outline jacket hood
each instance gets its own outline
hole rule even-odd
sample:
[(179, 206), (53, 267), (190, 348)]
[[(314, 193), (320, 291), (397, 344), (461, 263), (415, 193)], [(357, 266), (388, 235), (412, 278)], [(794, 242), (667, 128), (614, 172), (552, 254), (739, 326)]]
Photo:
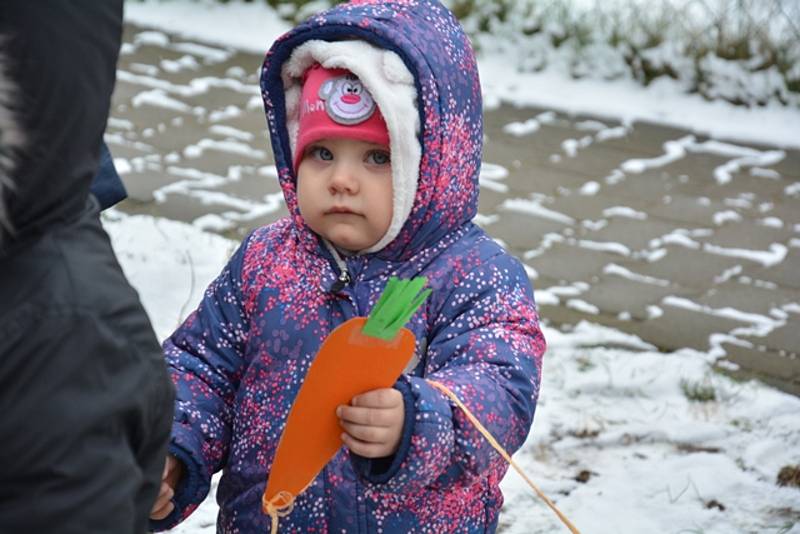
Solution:
[(121, 39), (122, 21), (122, 0), (80, 1), (36, 0), (3, 0), (0, 4), (0, 173), (0, 255), (12, 246), (44, 232), (54, 225), (75, 219), (85, 208), (91, 181), (97, 169), (100, 148), (115, 80), (116, 64)]
[(395, 53), (412, 75), (416, 92), (419, 132), (417, 141), (421, 148), (416, 189), (410, 211), (393, 240), (374, 254), (386, 260), (402, 260), (427, 247), (472, 219), (477, 211), (479, 174), (483, 136), (481, 92), (476, 61), (469, 41), (455, 17), (436, 0), (404, 0), (390, 1), (354, 0), (314, 16), (277, 39), (266, 56), (261, 75), (261, 88), (279, 179), (288, 208), (301, 239), (308, 248), (318, 250), (321, 245), (318, 238), (303, 222), (296, 200), (296, 178), (294, 174), (291, 135), (287, 127), (293, 117), (287, 116), (287, 88), (282, 73), (294, 50), (311, 40), (332, 42), (358, 40)]

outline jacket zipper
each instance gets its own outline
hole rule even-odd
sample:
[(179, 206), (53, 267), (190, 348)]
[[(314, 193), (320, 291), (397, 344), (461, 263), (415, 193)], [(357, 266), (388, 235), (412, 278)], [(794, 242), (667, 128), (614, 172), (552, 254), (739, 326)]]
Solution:
[(347, 268), (346, 262), (343, 260), (338, 252), (332, 244), (326, 240), (324, 242), (340, 271), (336, 281), (331, 288), (331, 292), (337, 293), (343, 290), (351, 281), (351, 277)]

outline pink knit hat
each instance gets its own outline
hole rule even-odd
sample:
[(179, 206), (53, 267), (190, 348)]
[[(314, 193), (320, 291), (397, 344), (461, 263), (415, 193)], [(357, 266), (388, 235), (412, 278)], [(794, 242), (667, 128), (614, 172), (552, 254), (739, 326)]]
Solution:
[(389, 145), (390, 139), (385, 121), (372, 96), (356, 76), (344, 69), (327, 69), (316, 63), (306, 71), (301, 96), (299, 114), (299, 124), (293, 168), (297, 171), (307, 145), (321, 139), (330, 138), (349, 138), (379, 144)]

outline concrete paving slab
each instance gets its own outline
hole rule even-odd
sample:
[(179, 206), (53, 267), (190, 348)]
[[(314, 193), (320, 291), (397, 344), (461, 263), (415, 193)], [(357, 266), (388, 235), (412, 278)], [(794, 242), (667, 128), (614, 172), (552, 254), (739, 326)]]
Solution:
[(800, 151), (790, 150), (785, 152), (784, 158), (779, 162), (770, 167), (771, 168), (781, 174), (783, 178), (792, 181), (800, 181)]
[(661, 279), (669, 280), (685, 288), (692, 289), (702, 293), (714, 284), (715, 280), (731, 269), (742, 264), (742, 259), (733, 258), (710, 254), (697, 250), (690, 249), (680, 246), (666, 246), (666, 256), (654, 262), (639, 262), (636, 266), (636, 272), (643, 275)]
[[(120, 158), (126, 160), (130, 160), (136, 158), (144, 158), (158, 152), (154, 147), (145, 143), (137, 142), (135, 138), (139, 136), (129, 136), (118, 133), (112, 133), (111, 135), (107, 132), (105, 138), (107, 144), (114, 158)], [(134, 139), (129, 138), (134, 137)]]
[(552, 166), (535, 166), (526, 162), (518, 172), (511, 173), (505, 181), (510, 188), (509, 196), (527, 197), (532, 193), (553, 197), (561, 195), (561, 190), (577, 191), (587, 182), (593, 180), (589, 177), (580, 175)]
[(721, 227), (715, 228), (713, 234), (699, 239), (706, 243), (725, 248), (734, 249), (766, 250), (774, 243), (786, 243), (791, 237), (793, 233), (791, 229), (784, 226), (779, 228), (767, 225), (761, 220), (743, 219), (739, 221), (725, 223)]
[(595, 251), (579, 247), (575, 244), (563, 243), (556, 243), (545, 252), (538, 256), (531, 258), (523, 257), (525, 262), (534, 268), (540, 274), (563, 283), (582, 282), (591, 282), (598, 279), (606, 265), (619, 261), (619, 255)]
[(800, 232), (800, 226), (797, 226), (800, 212), (800, 198), (793, 198), (783, 195), (781, 198), (769, 201), (761, 205), (759, 209), (759, 218), (763, 219), (768, 218), (773, 218), (780, 222), (782, 226), (792, 231), (797, 237)]
[(245, 105), (237, 108), (240, 114), (234, 117), (214, 120), (214, 117), (225, 117), (224, 112), (229, 109), (231, 105), (210, 109), (205, 117), (207, 128), (217, 125), (231, 127), (246, 132), (253, 133), (252, 145), (267, 152), (267, 157), (271, 162), (274, 161), (271, 149), (270, 138), (267, 130), (266, 119), (260, 107), (257, 109), (250, 109)]
[(202, 169), (206, 172), (226, 176), (230, 168), (240, 166), (265, 166), (271, 163), (266, 157), (265, 151), (248, 145), (249, 150), (239, 153), (234, 153), (228, 150), (212, 146), (204, 148), (201, 141), (199, 145), (195, 143), (184, 148), (181, 162), (175, 165), (189, 168)]
[[(154, 147), (157, 152), (163, 155), (174, 153), (182, 157), (184, 151), (187, 147), (197, 143), (205, 137), (209, 137), (202, 122), (198, 121), (197, 117), (191, 115), (167, 117), (161, 115), (160, 120), (153, 128), (153, 132), (148, 135), (140, 134), (139, 138)], [(121, 116), (137, 116), (129, 114), (120, 114)], [(158, 110), (152, 110), (155, 114)], [(158, 127), (160, 123), (164, 127)]]
[(600, 314), (588, 314), (565, 305), (570, 299), (564, 299), (564, 303), (556, 306), (548, 304), (542, 304), (539, 308), (539, 312), (547, 324), (554, 325), (560, 325), (564, 328), (568, 328), (583, 321), (619, 329), (627, 332), (631, 332), (630, 327), (633, 321), (624, 321), (619, 319), (616, 315)]
[(738, 198), (751, 199), (753, 205), (757, 207), (763, 202), (780, 200), (784, 195), (785, 189), (792, 184), (793, 180), (783, 178), (779, 179), (774, 179), (751, 175), (749, 172), (732, 173), (730, 182), (724, 184), (712, 183), (704, 190), (704, 194), (711, 196), (725, 198)]
[(764, 267), (759, 265), (747, 264), (743, 266), (742, 275), (750, 278), (756, 280), (771, 282), (779, 286), (793, 289), (795, 290), (800, 289), (800, 249), (791, 247), (787, 251), (785, 259), (779, 264), (769, 267)]
[[(786, 324), (771, 331), (768, 336), (759, 337), (751, 336), (741, 336), (744, 341), (750, 341), (757, 350), (765, 350), (776, 353), (780, 356), (795, 362), (792, 366), (800, 366), (800, 327), (800, 316), (793, 314), (788, 318)], [(800, 367), (794, 370), (796, 375)]]
[(486, 226), (487, 231), (492, 235), (500, 238), (510, 247), (516, 250), (519, 255), (538, 246), (546, 234), (559, 232), (563, 230), (565, 225), (557, 222), (523, 213), (508, 211), (501, 211), (502, 215), (496, 222)]
[[(567, 215), (580, 222), (589, 221), (586, 225), (581, 225), (576, 229), (580, 234), (581, 228), (590, 228), (596, 226), (588, 223), (600, 223), (607, 217), (603, 212), (608, 209), (622, 204), (618, 198), (608, 195), (601, 189), (599, 194), (585, 195), (578, 193), (572, 193), (568, 195), (557, 195), (552, 198), (552, 203), (549, 207), (560, 213)], [(626, 205), (630, 206), (632, 209), (639, 210), (645, 207), (642, 203), (638, 202), (627, 202)]]
[(492, 190), (485, 189), (480, 192), (479, 198), (478, 211), (482, 215), (487, 216), (496, 217), (497, 210), (500, 206), (507, 198), (506, 194), (497, 192)]
[(723, 343), (722, 347), (726, 352), (726, 360), (738, 365), (740, 369), (733, 371), (729, 370), (725, 372), (742, 379), (750, 379), (755, 378), (795, 395), (800, 395), (800, 359), (783, 356), (775, 352), (744, 347), (735, 344)]
[(635, 334), (665, 350), (675, 350), (685, 347), (705, 351), (710, 348), (709, 339), (712, 334), (723, 332), (729, 332), (735, 328), (747, 326), (747, 323), (672, 306), (661, 304), (662, 315), (655, 319), (639, 322), (631, 321), (627, 330)]
[(246, 167), (241, 170), (241, 175), (239, 178), (230, 180), (215, 190), (237, 197), (245, 199), (257, 199), (265, 195), (279, 193), (282, 191), (276, 177), (270, 176), (266, 176), (259, 173), (258, 168), (254, 167)]
[(702, 185), (708, 187), (714, 187), (718, 185), (714, 175), (714, 170), (728, 163), (733, 158), (729, 156), (721, 156), (714, 154), (699, 152), (688, 152), (685, 156), (665, 165), (658, 167), (661, 170), (675, 177), (688, 176), (693, 183)]
[(588, 146), (577, 149), (574, 156), (564, 156), (556, 162), (552, 162), (553, 166), (563, 170), (581, 175), (602, 183), (605, 178), (621, 167), (624, 162), (641, 157), (641, 153), (636, 153), (625, 150), (613, 145), (609, 145), (593, 141)]
[(670, 192), (671, 202), (667, 204), (659, 202), (647, 206), (647, 213), (663, 220), (671, 221), (675, 226), (684, 227), (715, 227), (714, 218), (715, 214), (727, 211), (737, 211), (725, 204), (722, 199), (703, 196), (702, 193), (689, 195)]
[(152, 202), (155, 200), (153, 194), (155, 190), (170, 184), (184, 179), (180, 177), (171, 175), (162, 170), (158, 171), (151, 171), (145, 170), (141, 172), (122, 173), (121, 177), (128, 193), (129, 199), (141, 203)]
[[(758, 314), (770, 319), (775, 319), (771, 312), (784, 306), (800, 301), (800, 289), (795, 289), (777, 286), (768, 286), (740, 280), (738, 276), (733, 279), (713, 286), (702, 296), (696, 299), (699, 304), (708, 306), (716, 309), (729, 308), (747, 313)], [(800, 315), (795, 315), (792, 319), (800, 324)], [(797, 338), (797, 348), (800, 349), (800, 338)]]
[(645, 321), (654, 317), (650, 306), (659, 306), (663, 298), (668, 296), (689, 294), (686, 289), (673, 286), (662, 286), (648, 283), (644, 283), (614, 275), (604, 274), (599, 276), (597, 281), (592, 282), (589, 290), (581, 294), (580, 299), (598, 307), (601, 313), (620, 316), (641, 321)]
[(579, 232), (581, 239), (601, 243), (620, 243), (630, 250), (631, 254), (639, 251), (649, 249), (651, 241), (670, 233), (675, 229), (674, 223), (663, 221), (653, 217), (649, 217), (644, 220), (637, 220), (624, 217), (616, 217), (609, 220), (603, 228), (596, 230), (584, 228)]
[(663, 154), (664, 150), (663, 144), (668, 141), (679, 139), (687, 135), (687, 131), (676, 128), (640, 121), (636, 121), (632, 126), (630, 133), (624, 137), (608, 139), (602, 143), (645, 158), (655, 157)]
[[(609, 177), (603, 179), (603, 193), (608, 196), (620, 199), (624, 201), (632, 201), (646, 203), (653, 206), (659, 204), (670, 205), (672, 195), (694, 195), (699, 191), (693, 186), (686, 187), (678, 176), (673, 175), (661, 169), (651, 169), (641, 173), (625, 175), (621, 177)], [(612, 183), (607, 182), (612, 179)]]

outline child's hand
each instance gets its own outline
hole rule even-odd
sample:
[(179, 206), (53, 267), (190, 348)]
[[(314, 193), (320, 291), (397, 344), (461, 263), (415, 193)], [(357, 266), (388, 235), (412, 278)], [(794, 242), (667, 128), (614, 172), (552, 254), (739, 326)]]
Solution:
[(354, 453), (367, 458), (377, 458), (390, 456), (396, 452), (402, 435), (404, 419), (404, 403), (402, 395), (398, 390), (388, 388), (369, 391), (353, 398), (349, 406), (342, 405), (337, 408), (337, 415), (340, 419), (340, 424), (346, 432), (342, 434), (342, 439), (346, 446)]
[(174, 505), (171, 499), (174, 495), (175, 489), (183, 474), (184, 466), (177, 458), (172, 455), (168, 455), (164, 467), (159, 493), (155, 503), (151, 511), (150, 518), (156, 520), (160, 520), (165, 518), (174, 510)]

